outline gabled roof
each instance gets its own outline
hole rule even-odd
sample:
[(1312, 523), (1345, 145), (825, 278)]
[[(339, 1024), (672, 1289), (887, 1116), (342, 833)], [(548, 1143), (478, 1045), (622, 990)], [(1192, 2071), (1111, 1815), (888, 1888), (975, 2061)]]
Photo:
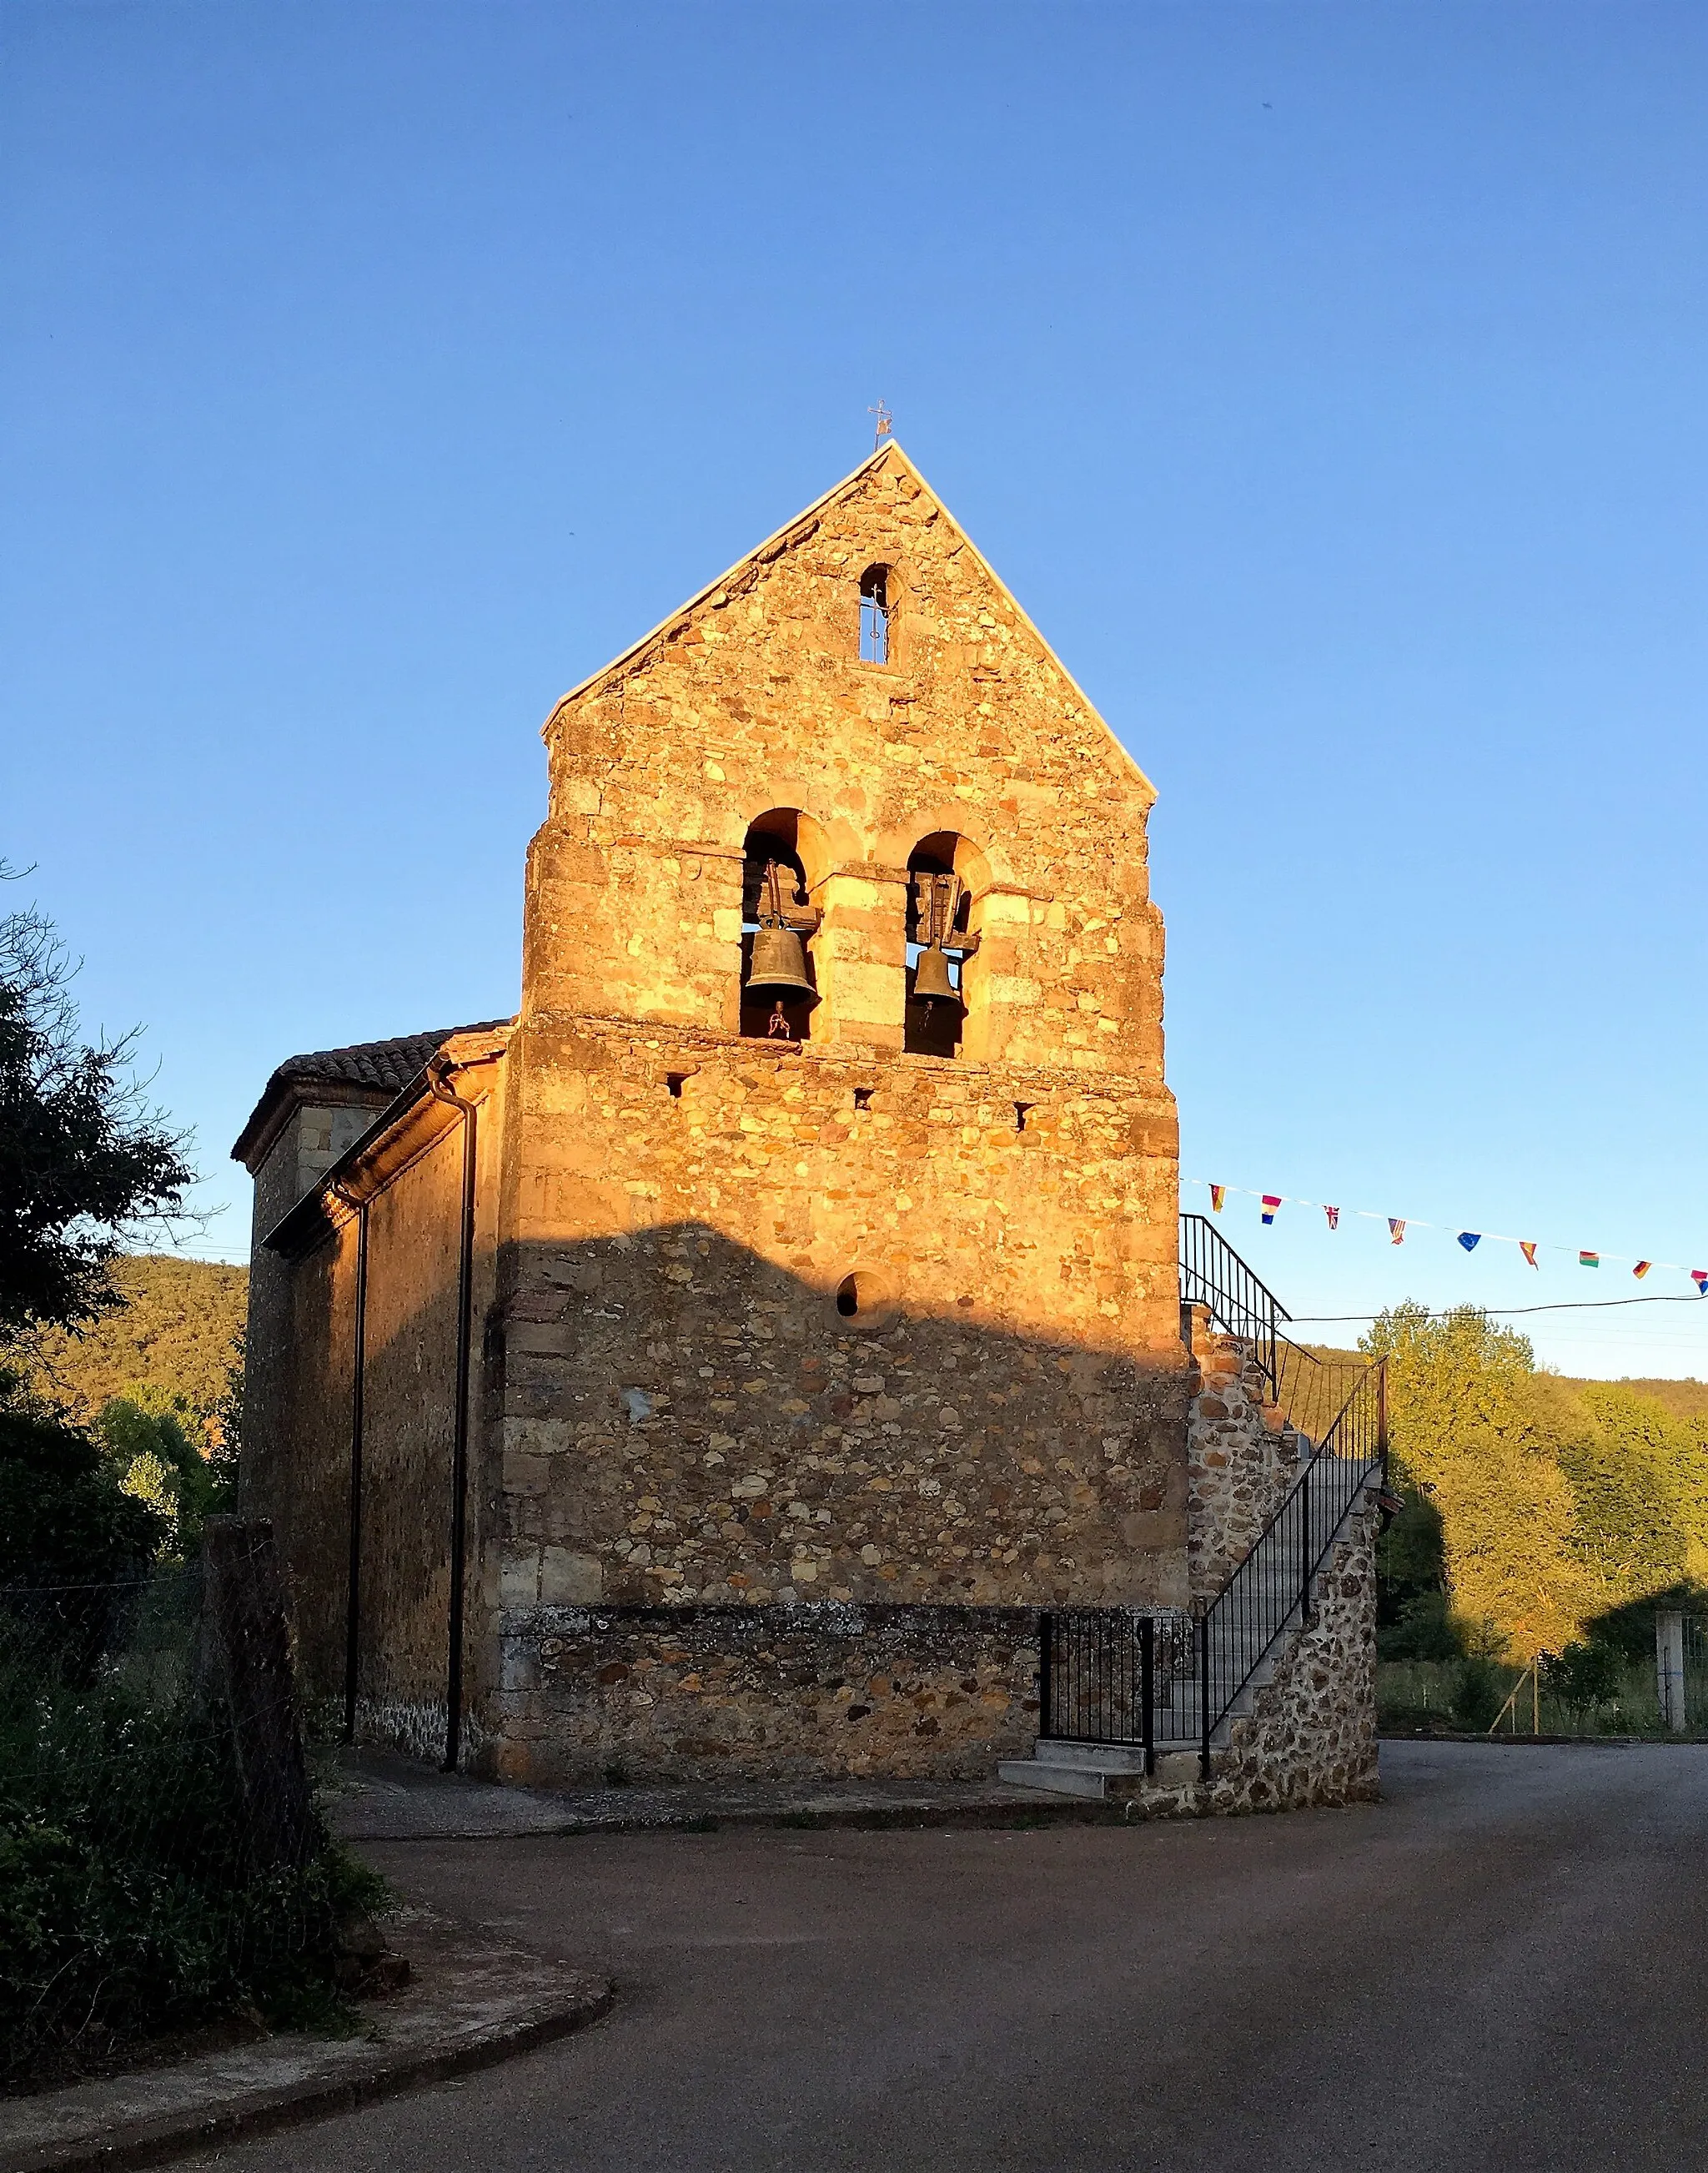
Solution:
[(511, 1023), (509, 1019), (499, 1019), (298, 1054), (277, 1065), (231, 1151), (233, 1158), (246, 1163), (266, 1137), (276, 1113), (288, 1103), (311, 1100), (316, 1086), (331, 1090), (329, 1097), (342, 1102), (387, 1103), (414, 1081), (436, 1051), (455, 1035), (488, 1032)]
[(624, 670), (719, 591), (740, 585), (762, 564), (780, 555), (827, 507), (849, 493), (887, 462), (908, 474), (930, 499), (993, 584), (1002, 594), (1090, 715), (1101, 725), (1113, 747), (1145, 786), (1149, 800), (1154, 803), (1156, 790), (1007, 585), (896, 439), (888, 438), (849, 473), (670, 613), (620, 654), (569, 690), (555, 704), (542, 728), (542, 737), (563, 708), (609, 677)]

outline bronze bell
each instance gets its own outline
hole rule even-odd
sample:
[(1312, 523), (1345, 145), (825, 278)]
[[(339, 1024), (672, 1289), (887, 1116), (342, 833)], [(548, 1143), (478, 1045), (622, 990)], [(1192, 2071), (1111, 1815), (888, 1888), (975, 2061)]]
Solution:
[(951, 978), (950, 962), (945, 950), (934, 943), (921, 952), (916, 965), (913, 993), (917, 998), (930, 1001), (946, 1001), (959, 1004), (962, 999)]
[(762, 925), (755, 932), (746, 985), (752, 989), (768, 989), (793, 990), (807, 996), (815, 993), (806, 971), (806, 953), (800, 936), (789, 927)]

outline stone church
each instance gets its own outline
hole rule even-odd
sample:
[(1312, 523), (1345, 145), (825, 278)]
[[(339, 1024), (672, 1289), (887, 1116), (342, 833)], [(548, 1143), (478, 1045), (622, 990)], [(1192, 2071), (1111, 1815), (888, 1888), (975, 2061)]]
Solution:
[(1038, 1734), (1038, 1610), (1187, 1604), (1192, 1412), (1203, 1377), (1182, 1340), (1176, 1117), (1162, 1064), (1163, 926), (1146, 882), (1150, 786), (1011, 595), (897, 445), (891, 442), (558, 704), (546, 722), (550, 801), (526, 860), (517, 1016), (294, 1058), (276, 1070), (234, 1151), (256, 1179), (245, 1507), (273, 1518), (290, 1572), (307, 1680), (355, 1735), (504, 1777), (544, 1782), (799, 1773), (986, 1775)]

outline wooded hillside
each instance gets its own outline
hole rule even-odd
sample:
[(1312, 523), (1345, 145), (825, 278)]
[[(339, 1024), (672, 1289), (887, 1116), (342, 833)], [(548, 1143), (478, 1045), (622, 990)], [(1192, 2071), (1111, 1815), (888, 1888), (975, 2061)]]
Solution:
[(66, 1405), (78, 1420), (91, 1420), (108, 1399), (142, 1388), (184, 1399), (199, 1417), (207, 1418), (225, 1394), (235, 1337), (246, 1315), (248, 1272), (244, 1267), (157, 1256), (122, 1258), (115, 1266), (115, 1281), (127, 1299), (123, 1308), (101, 1318), (78, 1337), (57, 1330), (41, 1339), (42, 1364), (34, 1384), (43, 1392)]

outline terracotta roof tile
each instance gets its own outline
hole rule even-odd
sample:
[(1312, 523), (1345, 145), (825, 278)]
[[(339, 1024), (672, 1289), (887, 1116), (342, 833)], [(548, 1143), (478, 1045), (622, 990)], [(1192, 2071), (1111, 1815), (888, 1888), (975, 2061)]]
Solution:
[(336, 1049), (302, 1054), (287, 1059), (275, 1069), (268, 1086), (294, 1080), (325, 1080), (398, 1093), (409, 1084), (434, 1054), (452, 1035), (491, 1031), (510, 1023), (508, 1018), (453, 1027)]
[(232, 1150), (233, 1158), (247, 1162), (259, 1144), (270, 1139), (270, 1119), (285, 1104), (288, 1087), (324, 1082), (390, 1098), (407, 1088), (437, 1049), (455, 1035), (490, 1032), (514, 1022), (504, 1018), (294, 1055), (276, 1067)]

